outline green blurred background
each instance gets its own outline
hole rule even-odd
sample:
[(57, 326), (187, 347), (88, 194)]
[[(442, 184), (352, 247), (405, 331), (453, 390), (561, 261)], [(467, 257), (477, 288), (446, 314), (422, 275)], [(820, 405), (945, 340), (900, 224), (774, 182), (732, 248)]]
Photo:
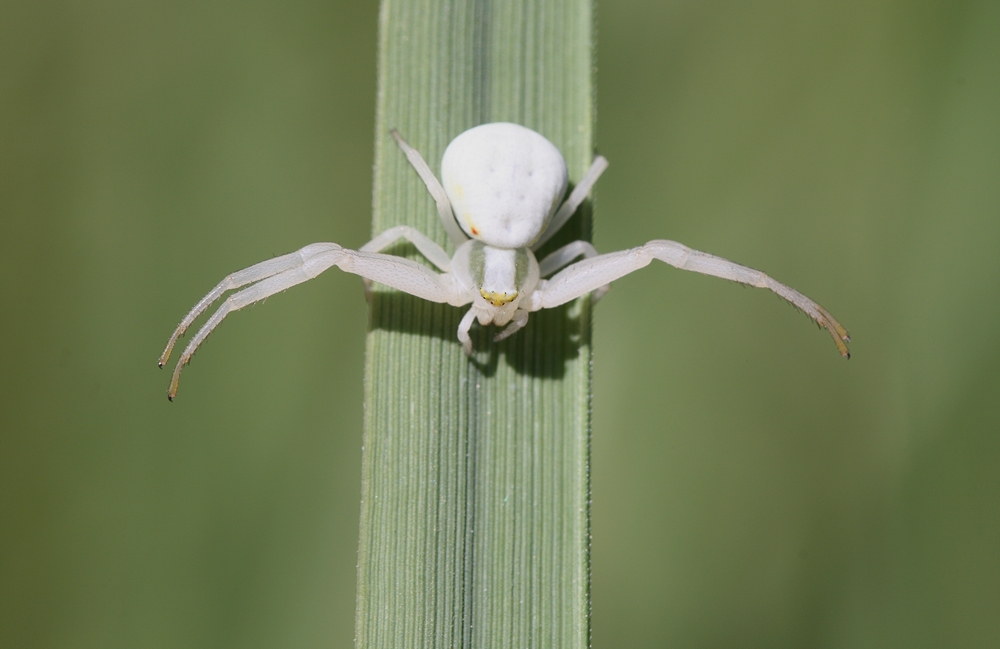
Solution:
[[(1000, 647), (1000, 223), (1000, 2), (711, 3), (610, 0), (598, 6), (598, 146), (613, 164), (599, 185), (595, 243), (604, 252), (667, 237), (762, 269), (822, 302), (853, 332), (853, 359), (841, 361), (827, 335), (771, 295), (656, 265), (620, 282), (596, 309), (593, 456), (593, 621), (595, 647)], [(359, 247), (369, 235), (375, 92), (377, 3), (317, 2), (3, 2), (0, 17), (0, 647), (347, 647), (352, 645), (360, 465), (365, 305), (359, 280), (333, 272), (229, 319), (187, 370), (176, 404), (163, 398), (169, 375), (154, 363), (179, 316), (227, 272), (321, 239)]]

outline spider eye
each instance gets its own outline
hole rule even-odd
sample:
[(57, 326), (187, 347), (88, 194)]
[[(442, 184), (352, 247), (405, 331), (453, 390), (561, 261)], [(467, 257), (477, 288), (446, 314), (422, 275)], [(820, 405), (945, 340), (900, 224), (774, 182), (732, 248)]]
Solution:
[(518, 296), (518, 291), (508, 292), (487, 291), (486, 289), (480, 287), (480, 295), (486, 300), (496, 307), (500, 307), (513, 301)]

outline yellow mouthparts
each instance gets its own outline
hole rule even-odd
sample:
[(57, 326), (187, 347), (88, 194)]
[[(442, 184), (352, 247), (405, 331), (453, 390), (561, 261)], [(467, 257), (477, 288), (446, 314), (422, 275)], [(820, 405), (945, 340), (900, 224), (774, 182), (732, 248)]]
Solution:
[(480, 289), (480, 295), (494, 306), (499, 307), (509, 303), (516, 299), (519, 292), (515, 291), (511, 293), (488, 291), (484, 289)]

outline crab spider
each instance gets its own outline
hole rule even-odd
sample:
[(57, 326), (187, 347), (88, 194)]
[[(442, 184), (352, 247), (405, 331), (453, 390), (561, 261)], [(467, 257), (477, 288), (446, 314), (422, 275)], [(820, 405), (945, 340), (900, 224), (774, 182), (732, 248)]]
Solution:
[[(314, 243), (294, 252), (259, 263), (229, 275), (193, 307), (176, 328), (159, 360), (160, 368), (167, 362), (174, 346), (196, 318), (227, 291), (247, 286), (228, 297), (188, 343), (175, 367), (167, 394), (170, 400), (176, 395), (180, 373), (195, 351), (229, 313), (308, 280), (334, 266), (365, 278), (366, 291), (372, 280), (427, 300), (459, 306), (472, 305), (461, 320), (456, 334), (466, 354), (473, 352), (469, 331), (474, 321), (504, 327), (493, 340), (500, 341), (526, 326), (530, 312), (558, 306), (591, 292), (598, 299), (613, 281), (658, 259), (675, 267), (771, 290), (801, 310), (831, 334), (841, 355), (848, 357), (849, 334), (826, 310), (806, 296), (758, 271), (668, 240), (654, 240), (636, 248), (600, 255), (589, 242), (575, 240), (537, 261), (534, 254), (574, 213), (609, 163), (599, 155), (565, 201), (568, 182), (567, 169), (560, 151), (539, 133), (511, 123), (493, 123), (475, 127), (455, 137), (443, 154), (440, 183), (420, 154), (393, 129), (392, 134), (436, 202), (441, 221), (456, 249), (453, 256), (424, 234), (406, 225), (387, 229), (356, 251), (331, 243)], [(417, 262), (380, 252), (402, 239), (408, 241), (438, 269), (440, 274)]]

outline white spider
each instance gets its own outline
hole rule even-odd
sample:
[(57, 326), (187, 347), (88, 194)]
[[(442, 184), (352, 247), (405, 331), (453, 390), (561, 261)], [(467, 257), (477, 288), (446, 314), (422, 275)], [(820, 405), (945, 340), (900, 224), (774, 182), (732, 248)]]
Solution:
[[(575, 240), (537, 261), (534, 253), (572, 216), (609, 163), (600, 155), (564, 202), (568, 182), (566, 165), (560, 151), (541, 134), (512, 123), (492, 123), (469, 129), (450, 142), (441, 161), (441, 184), (418, 152), (407, 144), (394, 129), (392, 134), (434, 198), (445, 229), (456, 248), (453, 257), (428, 237), (407, 225), (387, 229), (355, 252), (334, 243), (314, 243), (295, 252), (259, 263), (229, 275), (193, 307), (176, 328), (158, 362), (161, 368), (167, 361), (176, 342), (200, 314), (227, 291), (251, 285), (227, 298), (184, 349), (173, 372), (167, 398), (176, 396), (180, 372), (211, 331), (230, 313), (316, 276), (333, 266), (364, 277), (367, 288), (372, 280), (430, 301), (460, 306), (473, 304), (459, 324), (457, 335), (466, 354), (473, 352), (469, 331), (475, 319), (482, 325), (506, 326), (493, 340), (500, 341), (525, 326), (530, 312), (561, 305), (593, 291), (597, 300), (613, 281), (658, 259), (675, 267), (769, 289), (796, 306), (829, 331), (842, 355), (849, 358), (848, 333), (826, 310), (802, 294), (757, 271), (668, 240), (655, 240), (633, 249), (599, 255), (591, 243)], [(409, 240), (441, 273), (411, 260), (379, 252), (401, 239)]]

